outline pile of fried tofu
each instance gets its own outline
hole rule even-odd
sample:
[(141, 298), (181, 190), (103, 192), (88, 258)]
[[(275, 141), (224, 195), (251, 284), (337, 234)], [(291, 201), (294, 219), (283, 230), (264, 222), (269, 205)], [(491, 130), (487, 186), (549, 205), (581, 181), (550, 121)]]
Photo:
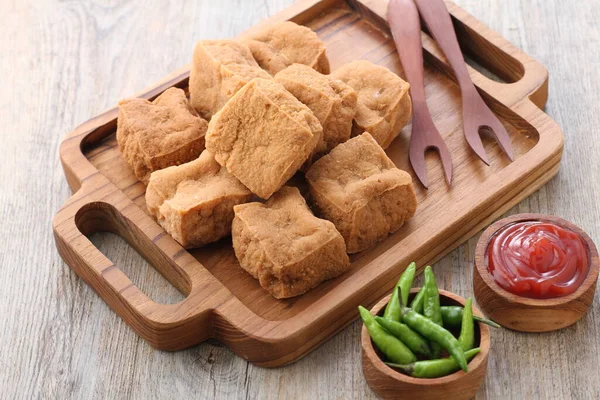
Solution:
[[(146, 201), (149, 214), (184, 248), (200, 247), (231, 235), (234, 250), (241, 267), (253, 276), (275, 298), (288, 298), (302, 294), (350, 269), (349, 254), (366, 250), (396, 231), (415, 214), (417, 202), (410, 174), (398, 169), (384, 152), (412, 116), (408, 84), (386, 68), (361, 60), (344, 65), (331, 73), (325, 46), (311, 29), (289, 22), (282, 22), (269, 25), (242, 40), (202, 40), (195, 46), (189, 82), (189, 97), (183, 89), (169, 88), (154, 100), (130, 99), (119, 102), (117, 140), (122, 156), (139, 180), (146, 184)], [(305, 179), (308, 189), (302, 193), (290, 180)]]

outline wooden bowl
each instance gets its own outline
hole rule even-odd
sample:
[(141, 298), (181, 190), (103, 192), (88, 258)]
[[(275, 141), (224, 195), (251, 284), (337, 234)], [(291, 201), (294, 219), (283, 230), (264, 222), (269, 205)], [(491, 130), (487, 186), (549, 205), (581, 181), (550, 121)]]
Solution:
[[(487, 325), (476, 323), (475, 328), (475, 344), (482, 349), (468, 364), (469, 373), (461, 371), (444, 377), (431, 379), (414, 378), (399, 372), (384, 364), (373, 344), (365, 326), (362, 327), (361, 336), (363, 372), (368, 384), (374, 392), (382, 398), (413, 398), (426, 400), (443, 398), (454, 399), (468, 399), (473, 398), (484, 380), (486, 374), (490, 344), (490, 332)], [(455, 294), (440, 289), (440, 305), (459, 305), (464, 306), (465, 299)], [(370, 311), (374, 314), (381, 315), (391, 296), (390, 294), (377, 303)], [(475, 315), (482, 316), (481, 312), (474, 306), (473, 311)], [(417, 293), (418, 289), (411, 289), (411, 298)]]
[[(476, 249), (473, 283), (475, 296), (478, 304), (487, 316), (505, 327), (518, 331), (529, 332), (543, 332), (557, 330), (573, 324), (583, 316), (593, 302), (599, 270), (598, 252), (593, 242), (585, 232), (573, 224), (560, 218), (541, 214), (519, 214), (498, 221), (487, 228), (479, 239)], [(488, 264), (486, 257), (489, 242), (499, 229), (509, 224), (527, 221), (539, 221), (553, 223), (577, 233), (584, 239), (589, 250), (590, 264), (589, 274), (582, 284), (575, 292), (562, 297), (547, 299), (536, 299), (519, 296), (511, 293), (501, 287), (494, 281), (487, 268)]]

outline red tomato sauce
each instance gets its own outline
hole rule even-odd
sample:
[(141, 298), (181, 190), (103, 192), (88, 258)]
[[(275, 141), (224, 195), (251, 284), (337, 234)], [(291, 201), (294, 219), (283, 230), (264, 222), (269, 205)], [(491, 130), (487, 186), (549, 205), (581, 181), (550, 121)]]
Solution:
[(526, 297), (542, 299), (564, 296), (574, 292), (583, 282), (587, 276), (590, 268), (589, 252), (585, 241), (577, 233), (554, 224), (537, 221), (530, 221), (507, 225), (498, 231), (492, 238), (488, 246), (488, 270), (497, 284), (506, 290), (514, 294)]

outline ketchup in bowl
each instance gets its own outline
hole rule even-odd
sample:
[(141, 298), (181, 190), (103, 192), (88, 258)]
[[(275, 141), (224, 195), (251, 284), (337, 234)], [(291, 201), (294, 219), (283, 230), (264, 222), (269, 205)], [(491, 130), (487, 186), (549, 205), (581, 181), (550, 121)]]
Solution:
[(507, 225), (499, 230), (490, 240), (487, 254), (488, 262), (488, 270), (497, 284), (511, 293), (525, 297), (542, 299), (559, 297), (574, 293), (587, 277), (590, 267), (589, 252), (585, 241), (579, 234), (555, 224), (538, 221), (526, 221)]

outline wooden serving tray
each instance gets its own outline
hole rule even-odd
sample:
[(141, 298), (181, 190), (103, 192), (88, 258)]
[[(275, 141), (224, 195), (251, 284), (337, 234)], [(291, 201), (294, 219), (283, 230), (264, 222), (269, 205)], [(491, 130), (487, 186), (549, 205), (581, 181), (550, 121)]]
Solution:
[[(492, 165), (486, 167), (468, 147), (462, 133), (459, 90), (441, 53), (429, 36), (423, 32), (426, 69), (426, 90), (432, 115), (452, 154), (455, 170), (452, 188), (446, 186), (436, 154), (428, 154), (427, 161), (431, 186), (427, 192), (413, 176), (419, 202), (416, 216), (397, 232), (371, 249), (353, 256), (350, 271), (297, 298), (275, 300), (248, 274), (238, 266), (229, 238), (199, 250), (186, 251), (147, 214), (144, 197), (145, 189), (121, 158), (115, 140), (117, 107), (84, 123), (68, 135), (61, 145), (60, 153), (67, 180), (75, 193), (54, 217), (53, 226), (58, 251), (66, 262), (140, 335), (156, 348), (170, 350), (181, 349), (215, 337), (242, 357), (262, 366), (280, 366), (297, 360), (357, 318), (357, 305), (369, 306), (389, 291), (405, 267), (414, 259), (420, 267), (439, 259), (545, 183), (558, 171), (564, 141), (559, 127), (541, 110), (547, 99), (548, 74), (545, 68), (451, 2), (447, 2), (463, 50), (470, 58), (506, 82), (494, 81), (470, 67), (471, 76), (493, 110), (507, 126), (515, 151), (516, 161), (509, 163), (493, 140), (484, 140)], [(302, 0), (267, 21), (290, 20), (311, 27), (326, 44), (332, 70), (352, 60), (366, 59), (385, 66), (402, 76), (403, 72), (385, 20), (387, 2), (383, 0)], [(125, 239), (187, 297), (178, 304), (158, 304), (141, 292), (126, 275), (91, 243), (87, 236), (98, 231), (114, 232)], [(386, 152), (399, 168), (412, 172), (408, 160), (409, 125)], [(176, 72), (140, 96), (151, 99), (170, 86), (187, 87), (189, 66)]]

